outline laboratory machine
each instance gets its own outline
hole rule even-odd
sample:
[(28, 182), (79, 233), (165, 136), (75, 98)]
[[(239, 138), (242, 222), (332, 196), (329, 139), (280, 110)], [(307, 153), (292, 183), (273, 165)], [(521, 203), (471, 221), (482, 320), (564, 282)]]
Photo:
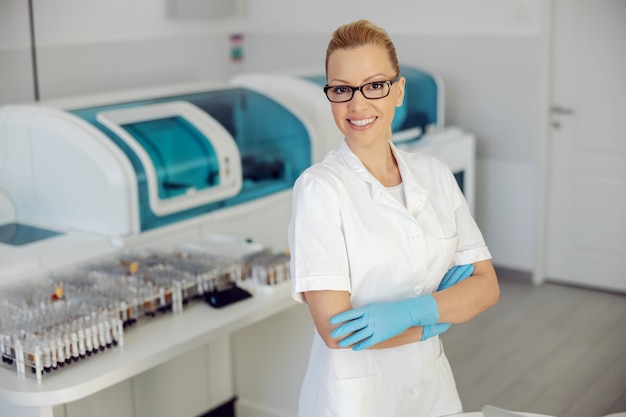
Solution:
[(138, 99), (109, 103), (103, 98), (81, 106), (66, 108), (47, 106), (4, 106), (0, 111), (0, 201), (2, 205), (0, 231), (0, 282), (12, 275), (50, 265), (66, 263), (61, 257), (71, 248), (73, 258), (93, 246), (96, 253), (104, 246), (128, 246), (143, 238), (173, 231), (194, 225), (214, 222), (230, 209), (254, 211), (254, 202), (264, 205), (269, 197), (289, 192), (295, 179), (311, 162), (312, 142), (309, 128), (303, 120), (269, 97), (249, 89), (230, 88)]
[[(291, 188), (298, 175), (312, 163), (315, 135), (307, 118), (266, 95), (245, 87), (196, 84), (107, 94), (32, 105), (0, 106), (0, 345), (4, 365), (0, 367), (0, 415), (64, 417), (93, 414), (98, 402), (113, 404), (107, 415), (198, 415), (235, 399), (230, 334), (294, 306), (289, 294), (286, 230), (291, 206)], [(156, 400), (154, 390), (172, 393)], [(207, 301), (190, 305), (195, 298)]]

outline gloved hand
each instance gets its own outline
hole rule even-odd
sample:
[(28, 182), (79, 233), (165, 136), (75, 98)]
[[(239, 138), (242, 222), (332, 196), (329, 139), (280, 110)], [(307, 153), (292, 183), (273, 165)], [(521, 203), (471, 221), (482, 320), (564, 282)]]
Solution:
[[(450, 268), (443, 278), (437, 290), (438, 291), (448, 288), (468, 277), (474, 272), (474, 268), (472, 264), (468, 264), (466, 265), (460, 265)], [(423, 326), (422, 341), (426, 340), (431, 337), (444, 333), (451, 327), (451, 323), (438, 323), (436, 324)]]
[(352, 349), (356, 351), (365, 349), (389, 339), (403, 332), (413, 326), (421, 326), (437, 323), (439, 315), (437, 303), (432, 295), (428, 294), (419, 297), (415, 297), (400, 301), (394, 302), (373, 303), (362, 307), (346, 311), (336, 315), (329, 320), (331, 324), (343, 324), (335, 329), (330, 335), (334, 338), (340, 338), (350, 333), (355, 332), (338, 342), (340, 347), (346, 347), (356, 344)]
[(466, 278), (472, 275), (474, 271), (474, 266), (471, 264), (467, 264), (465, 265), (461, 265), (455, 266), (449, 269), (442, 279), (437, 290), (438, 291), (446, 289)]

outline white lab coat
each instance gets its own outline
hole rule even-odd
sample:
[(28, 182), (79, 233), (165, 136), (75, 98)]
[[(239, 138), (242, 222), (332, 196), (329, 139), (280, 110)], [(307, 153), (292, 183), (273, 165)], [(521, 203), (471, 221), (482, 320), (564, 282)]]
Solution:
[[(376, 302), (393, 301), (436, 291), (442, 277), (451, 266), (471, 263), (492, 258), (449, 168), (436, 158), (423, 154), (410, 154), (391, 146), (399, 166), (405, 191), (406, 207), (402, 206), (366, 169), (344, 141), (337, 150), (330, 152), (322, 162), (311, 167), (302, 174), (294, 186), (292, 218), (289, 227), (291, 257), (292, 291), (295, 299), (303, 303), (302, 292), (313, 290), (337, 290), (350, 292), (352, 306), (357, 307)], [(459, 413), (462, 409), (448, 361), (438, 337), (389, 349), (354, 351), (347, 349), (329, 349), (316, 331), (300, 398), (299, 417), (432, 417)]]

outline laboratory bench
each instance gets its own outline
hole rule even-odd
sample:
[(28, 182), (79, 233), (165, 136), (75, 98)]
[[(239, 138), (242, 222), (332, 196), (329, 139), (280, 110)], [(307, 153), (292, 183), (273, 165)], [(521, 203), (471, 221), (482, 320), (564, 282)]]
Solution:
[[(64, 368), (45, 375), (39, 384), (34, 377), (18, 377), (14, 371), (0, 368), (0, 415), (15, 417), (79, 417), (88, 409), (90, 416), (94, 416), (94, 404), (102, 404), (101, 415), (132, 416), (137, 417), (163, 415), (193, 416), (200, 415), (234, 398), (231, 364), (223, 359), (230, 356), (229, 335), (297, 305), (291, 297), (289, 282), (278, 285), (269, 292), (256, 292), (252, 297), (218, 309), (202, 301), (195, 301), (186, 305), (182, 313), (161, 313), (153, 318), (145, 317), (124, 333), (124, 345), (109, 349), (92, 358), (68, 365)], [(163, 366), (171, 382), (169, 387), (151, 385), (148, 381), (159, 376), (152, 374)], [(176, 378), (184, 378), (183, 384)]]

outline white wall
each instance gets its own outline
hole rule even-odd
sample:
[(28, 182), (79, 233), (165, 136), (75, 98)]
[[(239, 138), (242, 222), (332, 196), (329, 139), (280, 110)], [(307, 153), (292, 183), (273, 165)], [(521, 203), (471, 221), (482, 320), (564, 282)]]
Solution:
[[(40, 100), (46, 100), (157, 85), (201, 81), (225, 82), (240, 66), (230, 61), (230, 34), (241, 32), (243, 23), (240, 17), (213, 19), (173, 19), (168, 17), (168, 1), (138, 0), (129, 1), (119, 0), (96, 1), (64, 0), (53, 1), (33, 0)], [(1, 1), (0, 6), (0, 104), (34, 101), (34, 94), (30, 48), (28, 5), (26, 1)]]
[(254, 32), (293, 33), (316, 33), (328, 36), (339, 25), (361, 18), (366, 18), (383, 27), (392, 35), (404, 32), (414, 34), (483, 34), (516, 35), (537, 34), (541, 28), (540, 0), (388, 0), (383, 4), (376, 0), (345, 1), (337, 2), (330, 0), (307, 1), (303, 0), (266, 0), (260, 1), (248, 0), (247, 9), (250, 20), (249, 30)]
[(33, 85), (29, 44), (30, 37), (29, 32), (27, 6), (26, 2), (20, 1), (1, 1), (0, 6), (0, 104), (33, 100)]

